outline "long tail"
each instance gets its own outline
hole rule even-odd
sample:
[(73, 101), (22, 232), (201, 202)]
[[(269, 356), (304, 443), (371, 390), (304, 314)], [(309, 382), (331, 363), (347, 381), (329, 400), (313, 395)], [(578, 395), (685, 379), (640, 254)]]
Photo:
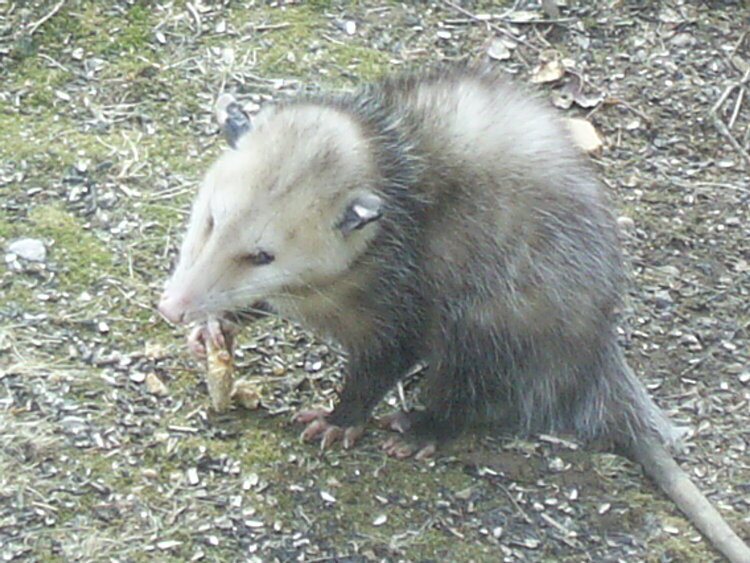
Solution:
[(645, 471), (675, 503), (688, 518), (715, 547), (721, 553), (732, 563), (750, 563), (750, 548), (733, 530), (720, 514), (678, 465), (663, 445), (653, 438), (635, 439), (628, 448), (628, 452), (632, 458), (643, 466)]

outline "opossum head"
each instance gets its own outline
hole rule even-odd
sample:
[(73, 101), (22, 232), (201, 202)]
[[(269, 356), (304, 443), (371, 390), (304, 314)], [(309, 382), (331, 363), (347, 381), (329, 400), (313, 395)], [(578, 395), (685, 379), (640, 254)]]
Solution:
[(357, 123), (346, 114), (334, 108), (312, 104), (299, 104), (266, 109), (260, 113), (252, 127), (249, 120), (224, 129), (232, 148), (219, 157), (205, 176), (195, 201), (176, 267), (166, 286), (159, 305), (160, 312), (172, 322), (183, 322), (245, 308), (257, 301), (318, 291), (337, 281), (365, 249), (377, 232), (384, 200), (377, 190), (378, 178), (366, 137)]

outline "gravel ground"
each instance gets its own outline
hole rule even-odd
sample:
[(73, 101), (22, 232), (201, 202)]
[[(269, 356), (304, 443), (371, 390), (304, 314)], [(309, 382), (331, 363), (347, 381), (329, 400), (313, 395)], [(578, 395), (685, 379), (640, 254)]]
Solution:
[(345, 89), (384, 73), (440, 61), (487, 59), (522, 82), (536, 82), (565, 114), (590, 120), (604, 141), (593, 157), (615, 196), (634, 278), (622, 330), (629, 358), (663, 408), (691, 428), (687, 450), (677, 458), (743, 537), (750, 538), (750, 206), (750, 44), (747, 2), (567, 1), (556, 11), (533, 2), (348, 2), (0, 1), (0, 242), (6, 258), (0, 272), (0, 560), (11, 561), (709, 561), (719, 558), (638, 468), (616, 456), (588, 451), (557, 437), (469, 437), (429, 462), (387, 460), (378, 448), (385, 434), (373, 428), (354, 451), (320, 454), (314, 445), (301, 444), (290, 414), (302, 406), (331, 402), (343, 363), (336, 347), (280, 320), (266, 319), (248, 328), (239, 338), (239, 371), (263, 388), (263, 409), (212, 414), (203, 380), (204, 367), (190, 358), (181, 332), (156, 316), (153, 305), (174, 258), (194, 184), (223, 146), (210, 117), (214, 98), (227, 89), (251, 105), (310, 89)]

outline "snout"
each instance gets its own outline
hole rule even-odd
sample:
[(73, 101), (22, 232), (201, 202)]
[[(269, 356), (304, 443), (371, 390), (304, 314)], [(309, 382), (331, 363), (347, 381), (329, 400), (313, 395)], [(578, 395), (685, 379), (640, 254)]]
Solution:
[(183, 296), (171, 292), (167, 290), (162, 295), (159, 302), (158, 307), (159, 312), (168, 320), (174, 323), (182, 323), (185, 319), (188, 303), (187, 299)]

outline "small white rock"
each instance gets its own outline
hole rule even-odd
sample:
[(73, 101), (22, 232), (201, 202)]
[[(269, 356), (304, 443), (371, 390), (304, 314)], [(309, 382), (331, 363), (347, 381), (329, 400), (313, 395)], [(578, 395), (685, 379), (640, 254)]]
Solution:
[(380, 514), (382, 515), (377, 516), (373, 522), (374, 527), (375, 526), (380, 526), (384, 524), (387, 520), (387, 516), (384, 514)]
[(129, 377), (130, 380), (136, 383), (142, 383), (146, 379), (146, 375), (142, 372), (138, 371), (134, 372), (132, 372)]
[(624, 232), (632, 232), (635, 228), (635, 223), (633, 219), (629, 217), (625, 216), (621, 216), (617, 218), (617, 223), (620, 229)]
[(325, 491), (321, 491), (320, 494), (322, 499), (327, 502), (330, 503), (335, 503), (336, 501), (335, 497), (329, 493)]
[(196, 467), (192, 467), (187, 470), (186, 474), (186, 478), (189, 485), (193, 486), (197, 485), (200, 481)]
[(180, 546), (183, 542), (175, 540), (166, 540), (156, 544), (160, 550), (167, 550), (175, 548)]
[(255, 473), (250, 473), (247, 477), (242, 484), (242, 489), (246, 491), (258, 485), (259, 481), (260, 481), (259, 476)]
[(511, 51), (500, 38), (494, 38), (491, 42), (487, 50), (487, 55), (491, 58), (495, 60), (505, 60), (511, 58)]
[(43, 242), (41, 240), (30, 238), (22, 238), (11, 243), (8, 248), (9, 252), (25, 260), (35, 262), (44, 262), (46, 258), (46, 249)]

